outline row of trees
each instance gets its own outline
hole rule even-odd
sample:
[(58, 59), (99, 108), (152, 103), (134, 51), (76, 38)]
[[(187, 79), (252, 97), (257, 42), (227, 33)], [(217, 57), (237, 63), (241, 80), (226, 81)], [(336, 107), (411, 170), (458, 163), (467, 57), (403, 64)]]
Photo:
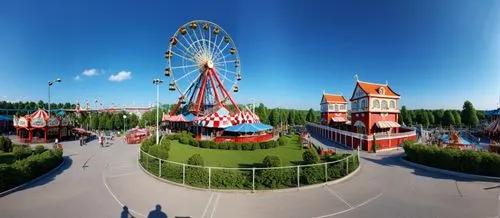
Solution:
[(305, 110), (300, 110), (277, 108), (270, 109), (266, 107), (261, 102), (258, 107), (255, 108), (255, 112), (263, 123), (267, 123), (273, 126), (277, 126), (281, 124), (281, 123), (285, 124), (294, 125), (302, 125), (308, 122), (319, 122), (320, 112), (318, 111), (314, 111), (313, 109)]
[[(78, 116), (74, 114), (68, 114), (72, 120), (76, 121), (76, 126), (80, 126), (84, 128), (92, 129), (97, 130), (97, 129), (102, 130), (121, 130), (124, 128), (129, 129), (135, 127), (139, 125), (139, 117), (134, 114), (119, 112), (103, 112), (99, 113), (82, 113)], [(123, 118), (123, 115), (126, 115), (126, 119)]]
[(446, 110), (442, 109), (436, 110), (426, 110), (422, 109), (414, 110), (408, 110), (405, 105), (401, 109), (398, 122), (401, 124), (412, 125), (421, 125), (425, 127), (434, 126), (462, 126), (475, 127), (479, 124), (479, 120), (484, 119), (484, 111), (476, 111), (473, 105), (470, 101), (465, 101), (462, 110)]
[[(14, 102), (0, 101), (0, 109), (20, 110), (29, 111), (34, 111), (38, 109), (39, 108), (48, 108), (48, 103), (45, 103), (45, 102), (41, 100), (37, 102), (37, 103), (33, 101), (19, 102)], [(72, 109), (76, 108), (76, 105), (68, 102), (64, 103), (51, 103), (51, 108), (54, 109)], [(13, 111), (12, 112), (8, 114), (14, 114), (17, 112)]]

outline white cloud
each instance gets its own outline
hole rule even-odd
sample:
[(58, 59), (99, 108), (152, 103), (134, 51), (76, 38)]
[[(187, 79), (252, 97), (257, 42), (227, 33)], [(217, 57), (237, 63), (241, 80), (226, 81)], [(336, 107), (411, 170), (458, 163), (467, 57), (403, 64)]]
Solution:
[(96, 69), (87, 69), (89, 70), (85, 70), (82, 74), (82, 75), (89, 76), (99, 75), (99, 71)]
[(129, 71), (121, 71), (114, 75), (112, 74), (109, 78), (110, 81), (115, 82), (119, 82), (129, 79), (131, 79), (131, 72)]
[(75, 78), (74, 76), (74, 80), (79, 81), (81, 81), (82, 80), (80, 76), (81, 75), (77, 75)]

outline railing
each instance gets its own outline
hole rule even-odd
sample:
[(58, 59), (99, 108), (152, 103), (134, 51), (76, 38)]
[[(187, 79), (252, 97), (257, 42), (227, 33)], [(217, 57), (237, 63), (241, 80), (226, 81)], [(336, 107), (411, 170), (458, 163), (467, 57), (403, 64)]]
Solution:
[(353, 151), (350, 155), (339, 160), (315, 164), (265, 168), (261, 167), (243, 168), (211, 167), (192, 165), (162, 159), (151, 155), (141, 149), (139, 153), (139, 162), (143, 168), (156, 177), (187, 186), (211, 189), (224, 189), (259, 190), (272, 189), (297, 188), (308, 185), (323, 183), (336, 180), (350, 174), (358, 168), (359, 164), (359, 150)]

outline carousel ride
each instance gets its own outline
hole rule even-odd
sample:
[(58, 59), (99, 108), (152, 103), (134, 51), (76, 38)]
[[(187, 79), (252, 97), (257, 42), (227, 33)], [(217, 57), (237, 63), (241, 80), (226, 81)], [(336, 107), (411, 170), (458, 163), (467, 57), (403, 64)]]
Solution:
[[(242, 110), (234, 100), (230, 92), (239, 92), (238, 83), (242, 78), (239, 53), (233, 40), (227, 32), (218, 25), (210, 21), (196, 20), (183, 25), (171, 36), (168, 50), (164, 53), (168, 64), (163, 74), (170, 79), (168, 90), (179, 93), (177, 103), (168, 116), (164, 117), (163, 121), (170, 123), (170, 127), (180, 129), (190, 129), (197, 135), (201, 135), (205, 132), (210, 133), (212, 137), (221, 137), (224, 129), (235, 125), (244, 124), (241, 128), (232, 128), (237, 131), (244, 129), (252, 133), (263, 132), (273, 128), (264, 124), (260, 124), (259, 118), (249, 110)], [(252, 127), (247, 126), (251, 123), (256, 124)]]

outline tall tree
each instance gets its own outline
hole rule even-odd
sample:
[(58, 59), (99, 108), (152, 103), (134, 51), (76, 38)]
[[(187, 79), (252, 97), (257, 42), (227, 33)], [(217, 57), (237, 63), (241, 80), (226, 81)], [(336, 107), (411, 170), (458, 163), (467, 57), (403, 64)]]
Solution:
[(99, 114), (97, 113), (92, 113), (91, 118), (90, 124), (91, 128), (95, 130), (98, 129), (99, 129)]
[(121, 113), (115, 113), (112, 115), (113, 119), (113, 127), (112, 129), (122, 130), (124, 127), (124, 122), (126, 122), (123, 117), (123, 114)]
[(401, 110), (401, 114), (403, 115), (403, 123), (404, 121), (405, 125), (408, 125), (409, 126), (413, 124), (412, 115), (411, 117), (410, 111), (407, 110), (406, 106), (403, 106)]
[(435, 123), (435, 124), (440, 126), (443, 125), (443, 120), (445, 111), (442, 109), (438, 109), (440, 110), (434, 110), (433, 115), (434, 113)]
[(467, 126), (474, 127), (478, 125), (479, 123), (479, 121), (476, 110), (471, 102), (467, 100), (467, 101), (464, 102), (463, 109), (461, 113), (462, 119), (463, 124)]
[(460, 112), (456, 110), (454, 110), (453, 113), (454, 118), (455, 122), (455, 125), (460, 126), (462, 124)]
[(455, 119), (452, 111), (448, 110), (447, 109), (444, 113), (444, 115), (442, 125), (446, 127), (450, 126), (455, 125)]
[(422, 125), (427, 128), (429, 127), (430, 123), (429, 119), (429, 115), (428, 115), (427, 111), (423, 110), (422, 113), (423, 120)]
[(270, 125), (275, 126), (277, 126), (279, 123), (279, 113), (278, 109), (272, 109), (269, 115), (269, 121)]
[(268, 115), (267, 110), (263, 103), (260, 103), (258, 107), (255, 109), (255, 113), (259, 116), (261, 122), (264, 123), (269, 123)]
[(287, 121), (289, 125), (295, 125), (295, 114), (294, 110), (290, 110), (288, 114)]
[(315, 120), (314, 116), (314, 112), (312, 108), (310, 108), (307, 113), (306, 117), (306, 121), (309, 122), (314, 122)]
[(39, 100), (37, 106), (39, 108), (43, 108), (44, 106), (44, 102), (41, 100)]
[(429, 119), (429, 123), (432, 125), (436, 124), (435, 123), (435, 119), (434, 115), (431, 111), (427, 111), (427, 114)]

